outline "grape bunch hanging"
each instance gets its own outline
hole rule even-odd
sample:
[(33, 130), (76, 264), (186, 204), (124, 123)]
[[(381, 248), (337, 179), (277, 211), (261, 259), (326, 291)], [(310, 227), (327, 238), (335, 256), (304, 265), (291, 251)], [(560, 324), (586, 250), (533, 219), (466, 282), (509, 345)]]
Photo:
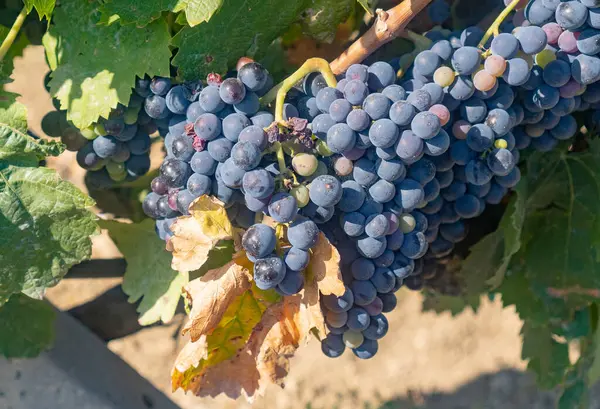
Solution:
[[(595, 3), (534, 1), (510, 16), (512, 21), (503, 22), (519, 4), (512, 1), (486, 34), (474, 26), (458, 32), (439, 30), (425, 34), (432, 46), (416, 55), (408, 71), (388, 62), (352, 65), (335, 80), (329, 75), (309, 74), (276, 105), (275, 114), (260, 110), (260, 99), (273, 85), (268, 72), (254, 61), (241, 66), (236, 75), (224, 80), (212, 74), (196, 102), (183, 98), (174, 112), (167, 103), (151, 95), (144, 104), (150, 117), (160, 118), (166, 110), (176, 113), (165, 139), (167, 155), (143, 205), (146, 214), (155, 219), (158, 236), (168, 241), (172, 224), (201, 195), (213, 195), (223, 202), (232, 221), (246, 230), (241, 243), (254, 268), (254, 281), (259, 288), (289, 295), (299, 292), (304, 285), (304, 273), (321, 231), (340, 249), (346, 291), (343, 296), (323, 296), (322, 305), (329, 334), (321, 341), (324, 354), (337, 358), (348, 348), (359, 358), (367, 359), (377, 354), (378, 342), (389, 328), (384, 314), (396, 308), (395, 292), (402, 286), (419, 291), (430, 277), (423, 264), (448, 256), (468, 234), (468, 221), (482, 214), (488, 204), (498, 204), (520, 180), (518, 164), (524, 149), (546, 152), (574, 137), (581, 128), (573, 114), (583, 112), (589, 130), (598, 125), (600, 94), (600, 44)], [(268, 215), (276, 227), (259, 222)]]

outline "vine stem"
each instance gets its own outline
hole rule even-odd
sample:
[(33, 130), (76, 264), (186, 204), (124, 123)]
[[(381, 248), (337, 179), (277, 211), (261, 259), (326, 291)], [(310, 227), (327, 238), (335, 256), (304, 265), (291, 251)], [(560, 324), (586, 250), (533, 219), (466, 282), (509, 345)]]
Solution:
[(20, 29), (21, 29), (22, 25), (26, 18), (28, 13), (26, 7), (24, 6), (21, 11), (17, 17), (10, 30), (6, 37), (0, 46), (0, 61), (2, 61), (17, 36)]
[(326, 82), (329, 87), (336, 87), (337, 81), (334, 74), (333, 74), (327, 61), (320, 58), (310, 58), (296, 71), (283, 81), (272, 88), (266, 95), (261, 98), (261, 104), (266, 105), (270, 103), (274, 100), (277, 100), (276, 104), (275, 121), (279, 123), (283, 122), (283, 105), (286, 94), (294, 85), (302, 80), (307, 74), (314, 72), (320, 72), (323, 76)]
[(433, 0), (404, 0), (403, 2), (392, 8), (386, 11), (382, 10), (377, 10), (377, 17), (375, 22), (367, 32), (366, 32), (345, 51), (330, 64), (332, 70), (335, 74), (339, 74), (347, 70), (350, 65), (361, 62), (373, 52), (385, 44), (400, 36), (402, 31), (415, 16), (429, 4)]
[(486, 32), (482, 39), (478, 45), (478, 48), (483, 49), (486, 43), (492, 35), (497, 36), (499, 32), (499, 26), (506, 18), (519, 4), (523, 0), (513, 0), (498, 16), (490, 26)]

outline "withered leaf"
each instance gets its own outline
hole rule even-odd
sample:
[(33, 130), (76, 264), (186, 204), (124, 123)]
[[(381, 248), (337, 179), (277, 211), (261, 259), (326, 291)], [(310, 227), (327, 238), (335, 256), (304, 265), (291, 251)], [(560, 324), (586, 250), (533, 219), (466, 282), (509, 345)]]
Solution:
[(184, 333), (190, 332), (191, 341), (195, 342), (203, 335), (209, 334), (216, 328), (232, 301), (252, 287), (252, 276), (247, 267), (238, 263), (239, 259), (234, 259), (222, 267), (208, 271), (205, 275), (190, 282), (184, 289), (185, 295), (192, 306), (189, 316), (189, 320), (184, 328)]
[(197, 270), (206, 262), (209, 252), (220, 240), (233, 238), (234, 231), (223, 205), (216, 199), (207, 195), (203, 195), (192, 203), (189, 208), (190, 216), (180, 217), (171, 227), (173, 234), (166, 248), (173, 253), (172, 268), (181, 272), (189, 272)]
[(310, 262), (306, 272), (309, 279), (313, 279), (317, 282), (320, 292), (326, 295), (335, 294), (337, 297), (343, 295), (345, 291), (340, 265), (341, 258), (339, 253), (336, 248), (332, 245), (324, 234), (320, 231), (317, 243), (312, 249)]

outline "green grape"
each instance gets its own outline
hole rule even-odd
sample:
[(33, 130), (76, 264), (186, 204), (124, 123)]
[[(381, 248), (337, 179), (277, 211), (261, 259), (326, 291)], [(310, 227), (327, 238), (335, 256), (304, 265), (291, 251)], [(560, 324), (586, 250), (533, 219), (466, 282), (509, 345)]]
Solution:
[(494, 146), (498, 149), (505, 149), (508, 147), (508, 143), (503, 139), (497, 139), (494, 144)]
[(91, 140), (95, 139), (98, 136), (95, 131), (93, 126), (90, 126), (90, 127), (80, 130), (80, 132), (86, 139)]
[(114, 181), (116, 182), (120, 182), (125, 180), (127, 176), (127, 172), (125, 171), (119, 174), (109, 173), (109, 177)]
[(434, 73), (434, 82), (438, 85), (442, 87), (446, 87), (451, 85), (454, 81), (455, 77), (455, 72), (450, 68), (445, 66), (441, 66)]
[(303, 185), (298, 185), (300, 186), (295, 187), (290, 190), (290, 194), (296, 199), (299, 209), (300, 208), (304, 207), (310, 202), (309, 191), (307, 187)]
[(399, 225), (399, 227), (403, 233), (407, 234), (413, 231), (416, 225), (416, 221), (412, 215), (405, 213), (400, 216)]
[(292, 160), (292, 166), (297, 175), (304, 176), (309, 176), (313, 174), (317, 170), (318, 162), (317, 158), (313, 154), (299, 153)]
[(328, 170), (327, 166), (324, 162), (320, 161), (318, 161), (317, 168), (315, 172), (310, 176), (305, 179), (310, 182), (319, 176), (328, 174)]
[(134, 124), (138, 121), (139, 108), (131, 107), (129, 107), (125, 113), (124, 116), (124, 120), (125, 124), (130, 125)]
[(107, 159), (101, 159), (92, 167), (87, 170), (92, 171), (97, 171), (103, 169), (108, 161)]
[(546, 49), (544, 50), (543, 50), (539, 53), (535, 55), (534, 60), (536, 64), (542, 68), (544, 68), (551, 62), (557, 59), (556, 55), (555, 54), (552, 50)]
[(356, 348), (360, 346), (364, 341), (364, 337), (362, 333), (357, 331), (346, 331), (343, 335), (343, 340), (345, 344), (348, 348)]
[(333, 155), (333, 153), (329, 148), (326, 143), (322, 140), (318, 140), (316, 145), (316, 149), (317, 153), (324, 157), (328, 157), (332, 155)]
[(126, 174), (126, 171), (124, 163), (109, 161), (110, 162), (106, 163), (106, 168), (109, 174), (119, 175), (120, 174), (125, 172)]
[(95, 133), (99, 136), (106, 136), (107, 134), (103, 124), (101, 123), (96, 123), (94, 129)]

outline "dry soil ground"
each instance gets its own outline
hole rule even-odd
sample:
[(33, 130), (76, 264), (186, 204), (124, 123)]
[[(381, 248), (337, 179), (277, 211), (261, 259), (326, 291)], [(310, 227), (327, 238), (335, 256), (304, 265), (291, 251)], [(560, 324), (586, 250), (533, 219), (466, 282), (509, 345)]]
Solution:
[[(554, 393), (539, 391), (530, 375), (523, 373), (526, 364), (521, 358), (520, 321), (512, 308), (502, 310), (501, 303), (485, 301), (477, 314), (468, 311), (454, 318), (448, 314), (422, 313), (420, 294), (401, 292), (399, 306), (390, 316), (390, 331), (381, 343), (378, 355), (370, 361), (360, 361), (349, 353), (334, 361), (323, 356), (316, 341), (311, 342), (293, 358), (285, 389), (273, 387), (268, 390), (266, 397), (258, 399), (253, 407), (268, 409), (307, 408), (364, 408), (493, 409), (553, 408)], [(233, 401), (222, 397), (215, 399), (186, 396), (180, 391), (171, 395), (169, 383), (170, 366), (183, 342), (177, 333), (184, 316), (177, 316), (172, 324), (145, 329), (133, 335), (109, 342), (108, 347), (116, 353), (184, 408), (230, 409), (251, 407), (243, 400)], [(50, 99), (43, 87), (43, 78), (47, 70), (41, 47), (30, 47), (16, 62), (16, 78), (10, 88), (22, 94), (21, 101), (27, 105), (31, 129), (41, 136), (40, 120), (52, 107)], [(119, 279), (90, 279), (66, 279), (48, 292), (48, 298), (61, 309), (68, 309), (90, 300), (118, 283)], [(57, 169), (63, 177), (83, 188), (83, 171), (76, 166), (73, 153), (65, 152), (61, 157), (49, 161), (49, 165)], [(98, 258), (111, 258), (122, 256), (107, 236), (103, 235), (94, 239), (93, 257)], [(600, 407), (596, 402), (591, 407)]]

